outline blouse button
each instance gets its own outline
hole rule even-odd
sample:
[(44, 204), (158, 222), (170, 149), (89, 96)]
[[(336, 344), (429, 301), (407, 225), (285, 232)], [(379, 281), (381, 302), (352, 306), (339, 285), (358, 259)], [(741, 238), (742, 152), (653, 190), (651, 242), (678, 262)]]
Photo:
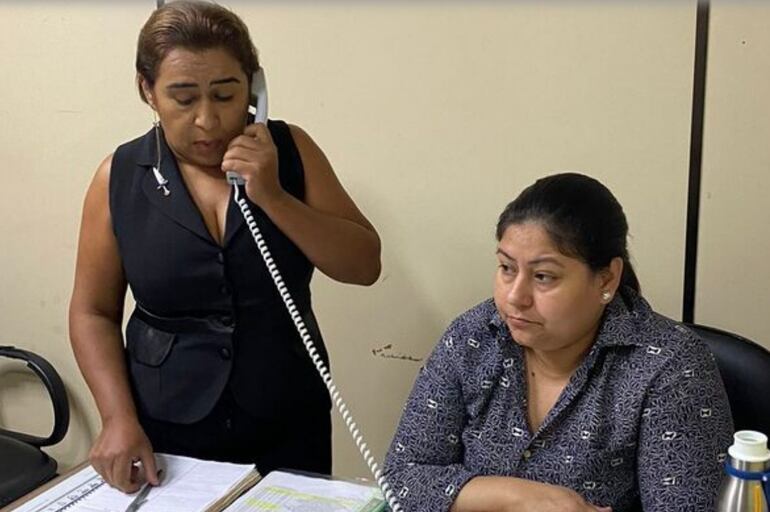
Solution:
[(523, 457), (525, 460), (529, 460), (532, 454), (532, 452), (528, 449), (523, 452)]

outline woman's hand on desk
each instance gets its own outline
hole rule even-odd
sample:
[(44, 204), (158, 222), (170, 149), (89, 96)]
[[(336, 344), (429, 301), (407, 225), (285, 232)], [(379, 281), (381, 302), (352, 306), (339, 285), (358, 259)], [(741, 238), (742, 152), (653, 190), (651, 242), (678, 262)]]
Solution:
[(601, 507), (589, 503), (579, 494), (571, 489), (559, 486), (526, 480), (519, 480), (520, 484), (516, 491), (517, 495), (514, 499), (517, 504), (511, 511), (526, 510), (536, 510), (540, 512), (612, 512), (611, 507)]
[(482, 476), (471, 479), (461, 490), (450, 512), (512, 512), (527, 511), (550, 512), (612, 512), (612, 508), (595, 506), (586, 502), (580, 495), (572, 490), (563, 487), (516, 478), (505, 477)]
[[(153, 486), (158, 484), (156, 464), (151, 444), (136, 418), (122, 417), (104, 421), (102, 430), (93, 445), (89, 457), (91, 463), (94, 468), (108, 484), (126, 493), (132, 493), (137, 491), (145, 480), (149, 481)], [(140, 461), (144, 470), (141, 475), (134, 463)]]

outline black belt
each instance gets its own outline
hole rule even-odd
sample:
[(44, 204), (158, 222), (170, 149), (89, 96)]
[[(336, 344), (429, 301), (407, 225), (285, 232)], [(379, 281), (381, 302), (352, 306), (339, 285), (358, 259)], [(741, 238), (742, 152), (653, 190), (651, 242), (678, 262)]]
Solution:
[(225, 313), (203, 317), (181, 316), (170, 317), (158, 315), (149, 311), (137, 302), (133, 315), (155, 328), (163, 331), (177, 333), (200, 333), (204, 332), (221, 333), (232, 333), (234, 329), (234, 319), (231, 314)]

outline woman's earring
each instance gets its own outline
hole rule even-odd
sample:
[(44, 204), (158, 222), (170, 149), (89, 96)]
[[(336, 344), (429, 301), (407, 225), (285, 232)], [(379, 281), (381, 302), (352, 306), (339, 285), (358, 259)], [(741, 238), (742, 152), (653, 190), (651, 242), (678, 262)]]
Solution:
[(153, 124), (156, 147), (156, 163), (152, 168), (153, 173), (158, 184), (157, 189), (162, 191), (163, 194), (166, 198), (171, 193), (168, 187), (168, 181), (161, 173), (161, 165), (162, 161), (161, 156), (160, 135), (160, 124), (153, 109)]
[(604, 303), (609, 303), (612, 297), (612, 295), (609, 291), (605, 291), (601, 293), (601, 298)]

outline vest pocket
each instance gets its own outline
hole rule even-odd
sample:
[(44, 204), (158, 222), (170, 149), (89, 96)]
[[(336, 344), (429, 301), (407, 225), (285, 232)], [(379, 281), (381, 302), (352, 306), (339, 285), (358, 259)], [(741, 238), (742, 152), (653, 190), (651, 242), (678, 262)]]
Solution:
[(159, 330), (150, 326), (135, 316), (131, 316), (126, 329), (126, 347), (129, 354), (136, 362), (153, 367), (159, 367), (168, 357), (174, 344), (176, 338), (176, 334)]
[(156, 328), (151, 319), (146, 321), (142, 315), (134, 312), (126, 328), (126, 345), (128, 373), (135, 403), (142, 415), (158, 420), (187, 424), (198, 421), (211, 411), (226, 386), (232, 365), (233, 349), (230, 332), (218, 332), (185, 330), (183, 325), (179, 325), (179, 331), (168, 331)]

